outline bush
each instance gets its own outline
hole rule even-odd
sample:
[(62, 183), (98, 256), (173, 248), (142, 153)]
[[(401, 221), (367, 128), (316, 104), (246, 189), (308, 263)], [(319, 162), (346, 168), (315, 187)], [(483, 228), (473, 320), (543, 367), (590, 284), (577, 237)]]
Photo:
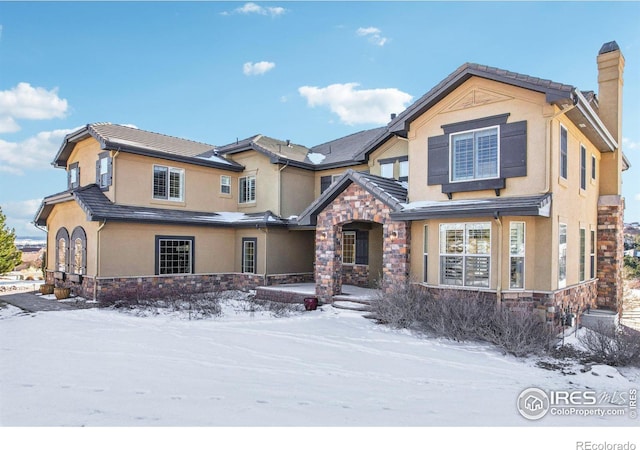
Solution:
[(436, 297), (416, 285), (408, 285), (380, 297), (372, 306), (373, 313), (379, 321), (396, 328), (404, 328), (457, 341), (481, 340), (495, 344), (506, 352), (520, 357), (529, 354), (548, 350), (553, 340), (553, 331), (533, 312), (516, 311), (500, 306), (494, 301), (485, 299), (478, 293), (464, 291), (444, 290)]
[(141, 314), (157, 314), (161, 311), (185, 312), (190, 320), (218, 316), (222, 315), (221, 296), (221, 291), (214, 291), (192, 290), (168, 287), (143, 290), (141, 286), (115, 292), (109, 292), (100, 297), (100, 307), (109, 307), (120, 309), (136, 310)]
[(596, 362), (614, 366), (627, 366), (629, 365), (640, 366), (640, 333), (627, 327), (599, 322), (591, 329), (585, 329), (585, 333), (578, 337), (579, 342), (585, 347), (590, 354), (593, 361)]

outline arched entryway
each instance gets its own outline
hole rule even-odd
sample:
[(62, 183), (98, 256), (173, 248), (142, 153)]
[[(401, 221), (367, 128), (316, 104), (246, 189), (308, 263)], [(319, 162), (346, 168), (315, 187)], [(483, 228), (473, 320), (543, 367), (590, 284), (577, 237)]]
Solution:
[[(392, 208), (358, 183), (351, 183), (317, 214), (316, 231), (316, 252), (315, 267), (316, 293), (324, 302), (331, 301), (332, 296), (340, 294), (345, 276), (345, 266), (356, 261), (358, 248), (365, 253), (365, 239), (367, 243), (367, 279), (375, 279), (383, 291), (387, 291), (399, 284), (406, 283), (409, 271), (409, 229), (407, 222), (390, 220)], [(353, 269), (364, 271), (364, 268), (349, 267), (353, 273)]]

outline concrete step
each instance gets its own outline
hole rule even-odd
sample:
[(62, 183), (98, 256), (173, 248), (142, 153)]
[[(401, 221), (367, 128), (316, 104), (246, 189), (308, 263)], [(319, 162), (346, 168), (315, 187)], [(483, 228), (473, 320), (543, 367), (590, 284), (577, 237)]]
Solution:
[(335, 308), (355, 311), (370, 312), (370, 305), (362, 302), (349, 300), (350, 301), (342, 300), (335, 300), (330, 304)]

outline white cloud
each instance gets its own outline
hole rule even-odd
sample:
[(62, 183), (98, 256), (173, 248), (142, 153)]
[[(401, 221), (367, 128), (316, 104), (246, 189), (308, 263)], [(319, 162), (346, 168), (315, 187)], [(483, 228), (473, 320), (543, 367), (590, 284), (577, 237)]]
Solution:
[(30, 236), (39, 234), (37, 229), (32, 224), (36, 213), (41, 203), (42, 199), (32, 199), (28, 200), (7, 202), (2, 205), (2, 212), (6, 215), (8, 227), (15, 229), (15, 231), (17, 236)]
[(640, 142), (635, 142), (628, 138), (624, 137), (623, 136), (622, 143), (623, 150), (635, 150), (640, 148)]
[(375, 27), (365, 27), (367, 28), (360, 27), (356, 32), (358, 36), (367, 37), (369, 41), (375, 45), (380, 46), (384, 46), (388, 42), (388, 38), (382, 36), (381, 30)]
[(243, 73), (248, 76), (253, 75), (261, 75), (275, 68), (276, 64), (273, 62), (262, 61), (257, 63), (249, 62), (244, 63), (243, 68)]
[(24, 170), (40, 170), (48, 168), (59, 148), (64, 137), (74, 130), (70, 129), (60, 129), (62, 130), (46, 131), (42, 132), (21, 142), (10, 142), (0, 139), (0, 173), (5, 172), (17, 175), (24, 175)]
[(310, 107), (321, 106), (328, 106), (333, 113), (337, 114), (342, 122), (349, 125), (369, 123), (384, 124), (389, 122), (391, 113), (398, 113), (405, 109), (408, 103), (412, 100), (412, 96), (395, 88), (371, 89), (357, 90), (359, 83), (347, 83), (343, 84), (333, 84), (323, 88), (311, 86), (303, 86), (298, 89), (300, 95), (306, 98)]
[[(233, 10), (233, 13), (242, 14), (255, 14), (268, 16), (275, 17), (283, 15), (287, 11), (285, 8), (276, 6), (272, 7), (264, 7), (252, 2), (248, 2), (242, 6)], [(222, 15), (229, 15), (229, 12), (223, 12)]]
[(13, 132), (21, 129), (15, 119), (41, 120), (44, 119), (64, 118), (68, 108), (67, 100), (59, 98), (57, 88), (47, 90), (41, 87), (32, 87), (29, 83), (21, 82), (16, 86), (8, 90), (0, 91), (0, 132)]

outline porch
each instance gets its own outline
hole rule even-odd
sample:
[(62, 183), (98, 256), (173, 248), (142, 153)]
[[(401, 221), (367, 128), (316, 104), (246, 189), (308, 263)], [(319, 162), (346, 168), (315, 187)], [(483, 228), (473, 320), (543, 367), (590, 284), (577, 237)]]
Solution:
[[(303, 303), (304, 297), (316, 297), (316, 287), (315, 283), (299, 283), (295, 284), (291, 284), (271, 286), (261, 286), (256, 288), (256, 298), (260, 300), (266, 300), (293, 303)], [(376, 289), (367, 288), (350, 285), (342, 285), (342, 293), (332, 296), (332, 302), (341, 301), (368, 304), (378, 298), (380, 291)]]

